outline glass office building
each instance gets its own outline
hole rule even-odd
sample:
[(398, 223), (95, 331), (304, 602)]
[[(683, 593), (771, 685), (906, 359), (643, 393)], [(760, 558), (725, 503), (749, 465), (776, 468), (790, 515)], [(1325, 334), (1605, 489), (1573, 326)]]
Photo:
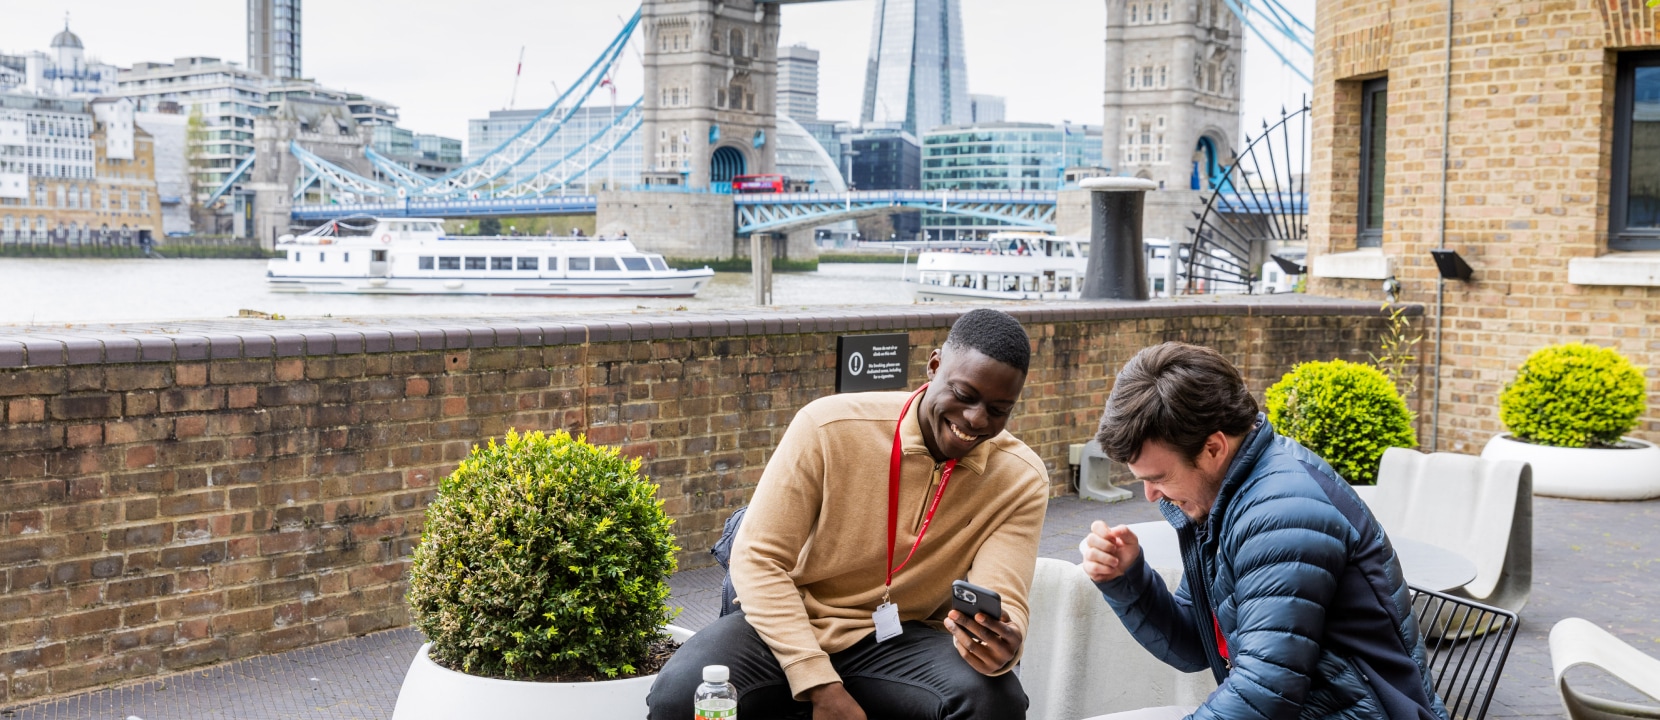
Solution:
[[(522, 168), (540, 168), (557, 162), (588, 144), (589, 139), (611, 124), (617, 115), (622, 115), (626, 109), (621, 107), (614, 109), (606, 106), (580, 108), (553, 137), (540, 147)], [(582, 177), (574, 180), (569, 190), (573, 192), (585, 192), (605, 186), (629, 188), (639, 184), (642, 170), (643, 146), (642, 133), (634, 132), (617, 150)], [(541, 113), (541, 109), (491, 111), (487, 118), (470, 120), (465, 160), (471, 163), (500, 146)]]
[(961, 14), (958, 0), (877, 0), (861, 118), (861, 125), (898, 125), (915, 136), (942, 125), (970, 123), (971, 109), (966, 72)]
[[(1063, 187), (1066, 168), (1099, 167), (1102, 163), (1101, 128), (1087, 125), (1024, 123), (990, 123), (942, 127), (923, 135), (921, 185), (926, 190), (997, 191), (1056, 191)], [(933, 239), (975, 239), (1004, 226), (997, 221), (926, 212), (923, 219), (924, 234)]]

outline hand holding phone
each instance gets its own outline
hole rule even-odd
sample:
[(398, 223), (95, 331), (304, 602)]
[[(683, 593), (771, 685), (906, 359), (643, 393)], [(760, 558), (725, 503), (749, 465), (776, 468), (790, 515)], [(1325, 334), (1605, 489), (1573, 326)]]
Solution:
[(992, 675), (1007, 667), (1018, 654), (1023, 638), (1018, 629), (1008, 623), (1009, 619), (1002, 606), (1001, 597), (994, 591), (961, 580), (954, 582), (951, 590), (953, 611), (945, 619), (945, 626), (955, 637), (954, 644), (959, 653), (975, 670), (987, 675)]
[(975, 585), (964, 580), (956, 580), (952, 586), (952, 608), (970, 618), (982, 613), (992, 620), (1000, 619), (1002, 615), (1002, 607), (1000, 595), (994, 591)]

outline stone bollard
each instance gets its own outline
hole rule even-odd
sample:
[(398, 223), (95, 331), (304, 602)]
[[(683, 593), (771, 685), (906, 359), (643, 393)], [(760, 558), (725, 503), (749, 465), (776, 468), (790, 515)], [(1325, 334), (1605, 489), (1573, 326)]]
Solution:
[(1143, 236), (1143, 212), (1145, 192), (1158, 188), (1154, 181), (1136, 178), (1108, 177), (1085, 179), (1080, 184), (1081, 188), (1091, 191), (1091, 237), (1088, 263), (1081, 294), (1082, 299), (1146, 300), (1150, 297)]

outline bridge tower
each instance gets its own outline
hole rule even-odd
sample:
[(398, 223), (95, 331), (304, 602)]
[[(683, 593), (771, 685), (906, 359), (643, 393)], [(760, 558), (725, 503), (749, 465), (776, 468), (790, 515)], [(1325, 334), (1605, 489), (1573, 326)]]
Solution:
[(1194, 221), (1190, 213), (1203, 207), (1202, 193), (1211, 189), (1211, 180), (1229, 164), (1240, 122), (1240, 79), (1243, 25), (1223, 0), (1106, 0), (1106, 64), (1103, 129), (1103, 159), (1115, 175), (1155, 180), (1163, 191), (1148, 194), (1144, 230), (1147, 237), (1183, 240)]
[(645, 80), (643, 111), (644, 179), (649, 184), (683, 184), (700, 190), (740, 174), (772, 173), (775, 167), (775, 121), (777, 45), (780, 22), (779, 4), (754, 0), (644, 0), (642, 10)]

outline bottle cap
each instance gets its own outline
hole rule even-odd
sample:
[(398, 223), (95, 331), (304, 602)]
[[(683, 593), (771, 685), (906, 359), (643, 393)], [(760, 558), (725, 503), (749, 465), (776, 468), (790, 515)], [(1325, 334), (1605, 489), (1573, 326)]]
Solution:
[(729, 677), (729, 670), (727, 666), (721, 665), (710, 665), (703, 668), (703, 678), (704, 682), (713, 683), (724, 683), (728, 681)]

